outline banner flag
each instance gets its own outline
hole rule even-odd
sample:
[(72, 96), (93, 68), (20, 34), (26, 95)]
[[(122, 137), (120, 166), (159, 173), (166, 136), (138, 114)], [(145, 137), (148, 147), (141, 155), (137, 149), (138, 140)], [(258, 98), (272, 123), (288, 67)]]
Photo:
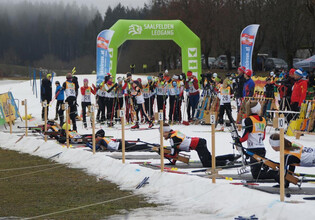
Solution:
[(253, 24), (246, 27), (245, 27), (241, 33), (240, 39), (241, 53), (241, 66), (247, 67), (245, 68), (248, 69), (252, 70), (252, 56), (255, 40), (256, 36), (259, 26), (258, 24)]
[(110, 71), (110, 60), (109, 45), (112, 37), (114, 33), (114, 31), (110, 30), (104, 30), (99, 33), (97, 37), (96, 50), (96, 71), (97, 69), (96, 78), (96, 84), (97, 86), (103, 81), (106, 74), (111, 72)]

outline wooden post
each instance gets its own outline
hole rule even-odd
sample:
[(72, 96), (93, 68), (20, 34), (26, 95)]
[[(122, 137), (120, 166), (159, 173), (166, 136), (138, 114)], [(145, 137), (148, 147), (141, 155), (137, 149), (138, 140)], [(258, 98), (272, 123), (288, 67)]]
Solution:
[(212, 112), (210, 116), (211, 132), (211, 139), (212, 145), (211, 143), (212, 149), (211, 151), (212, 155), (212, 183), (216, 183), (216, 165), (215, 148), (215, 120), (216, 118), (214, 113)]
[(284, 125), (285, 119), (284, 121), (284, 116), (282, 113), (279, 118), (278, 125), (279, 130), (280, 128), (280, 201), (282, 202), (284, 201), (285, 189), (285, 180), (284, 163)]
[(45, 137), (45, 142), (47, 142), (47, 134), (46, 136), (47, 128), (47, 101), (45, 100), (43, 104), (44, 110), (44, 115), (45, 125), (44, 129)]
[(66, 140), (67, 148), (69, 148), (69, 106), (67, 102), (65, 103), (66, 115)]
[(25, 107), (25, 136), (28, 136), (28, 122), (27, 107), (27, 99), (26, 99), (22, 101), (22, 105), (26, 106)]
[(118, 110), (118, 113), (117, 113), (119, 116), (121, 121), (122, 131), (121, 129), (122, 133), (122, 162), (124, 165), (125, 161), (125, 114), (123, 108), (122, 110)]
[(158, 113), (158, 118), (160, 122), (160, 152), (161, 166), (160, 164), (161, 168), (161, 172), (164, 172), (164, 152), (163, 135), (163, 121), (164, 123), (163, 116), (163, 110), (160, 110), (159, 115)]
[(90, 107), (90, 113), (91, 113), (90, 117), (92, 122), (92, 140), (93, 154), (95, 154), (96, 149), (95, 144), (96, 146), (95, 135), (95, 106), (93, 105), (91, 106)]
[(10, 129), (10, 134), (12, 134), (12, 128), (11, 113), (11, 101), (9, 98), (7, 101), (8, 110), (9, 118), (8, 116)]

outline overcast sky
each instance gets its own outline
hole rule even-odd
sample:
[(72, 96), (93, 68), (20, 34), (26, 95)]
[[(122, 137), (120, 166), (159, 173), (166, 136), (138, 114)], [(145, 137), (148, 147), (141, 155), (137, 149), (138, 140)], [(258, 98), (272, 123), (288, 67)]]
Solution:
[[(92, 5), (96, 7), (101, 13), (104, 13), (109, 5), (113, 7), (120, 3), (125, 6), (138, 8), (136, 7), (142, 7), (146, 2), (147, 4), (151, 1), (149, 0), (27, 0), (26, 1), (33, 2), (56, 2), (60, 1), (66, 3), (70, 3), (75, 2), (78, 4), (84, 4), (88, 6)], [(26, 0), (7, 0), (7, 1), (12, 2), (19, 2), (24, 1)], [(4, 0), (0, 0), (1, 1), (3, 1)]]

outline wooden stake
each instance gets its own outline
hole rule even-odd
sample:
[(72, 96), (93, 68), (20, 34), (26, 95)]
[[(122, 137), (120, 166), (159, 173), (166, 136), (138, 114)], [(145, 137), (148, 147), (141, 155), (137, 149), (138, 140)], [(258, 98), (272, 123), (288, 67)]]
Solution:
[(210, 116), (211, 130), (211, 139), (212, 145), (211, 143), (212, 149), (211, 151), (212, 155), (212, 183), (216, 183), (216, 165), (215, 148), (215, 114), (212, 112)]
[(67, 102), (65, 103), (66, 113), (66, 140), (67, 148), (69, 148), (69, 106)]
[(124, 165), (125, 161), (125, 117), (124, 117), (125, 115), (124, 110), (118, 110), (118, 113), (116, 113), (120, 116), (122, 128), (122, 162)]
[(278, 122), (278, 126), (280, 129), (280, 201), (282, 202), (284, 201), (285, 189), (285, 180), (284, 163), (284, 116), (285, 115), (281, 114)]
[(26, 98), (23, 102), (22, 100), (22, 105), (26, 106), (25, 107), (25, 136), (28, 136), (28, 122), (27, 107), (27, 100)]
[(160, 164), (161, 168), (161, 172), (164, 172), (164, 151), (163, 136), (163, 110), (161, 110), (158, 115), (158, 118), (160, 122), (160, 152), (161, 166)]
[(95, 154), (96, 148), (95, 131), (95, 107), (93, 104), (90, 108), (90, 110), (89, 110), (91, 114), (92, 128), (92, 142), (93, 150), (93, 154)]
[(45, 135), (45, 142), (47, 142), (47, 134), (46, 136), (47, 128), (47, 101), (45, 100), (43, 104), (44, 110), (44, 115), (45, 125), (44, 129)]
[(8, 98), (7, 103), (9, 116), (8, 119), (9, 119), (10, 133), (11, 135), (12, 133), (12, 128), (11, 113), (11, 100), (9, 99)]

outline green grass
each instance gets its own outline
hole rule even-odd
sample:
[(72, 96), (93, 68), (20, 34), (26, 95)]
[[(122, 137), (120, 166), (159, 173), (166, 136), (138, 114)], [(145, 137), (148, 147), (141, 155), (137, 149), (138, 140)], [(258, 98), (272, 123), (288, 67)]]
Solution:
[[(107, 181), (97, 181), (96, 177), (87, 175), (82, 171), (78, 169), (71, 169), (64, 166), (57, 168), (60, 165), (20, 170), (2, 172), (1, 170), (5, 169), (38, 165), (45, 164), (54, 164), (54, 162), (44, 159), (26, 154), (22, 154), (12, 151), (0, 149), (0, 213), (0, 217), (10, 216), (27, 217), (31, 217), (63, 210), (122, 197), (132, 195), (131, 192), (119, 190), (116, 185)], [(101, 219), (115, 214), (119, 214), (121, 210), (129, 210), (144, 207), (156, 207), (156, 205), (148, 203), (142, 197), (136, 196), (79, 210), (57, 214), (45, 217), (51, 219)], [(33, 174), (5, 179), (1, 179), (2, 178), (50, 168), (56, 167), (56, 168)]]

